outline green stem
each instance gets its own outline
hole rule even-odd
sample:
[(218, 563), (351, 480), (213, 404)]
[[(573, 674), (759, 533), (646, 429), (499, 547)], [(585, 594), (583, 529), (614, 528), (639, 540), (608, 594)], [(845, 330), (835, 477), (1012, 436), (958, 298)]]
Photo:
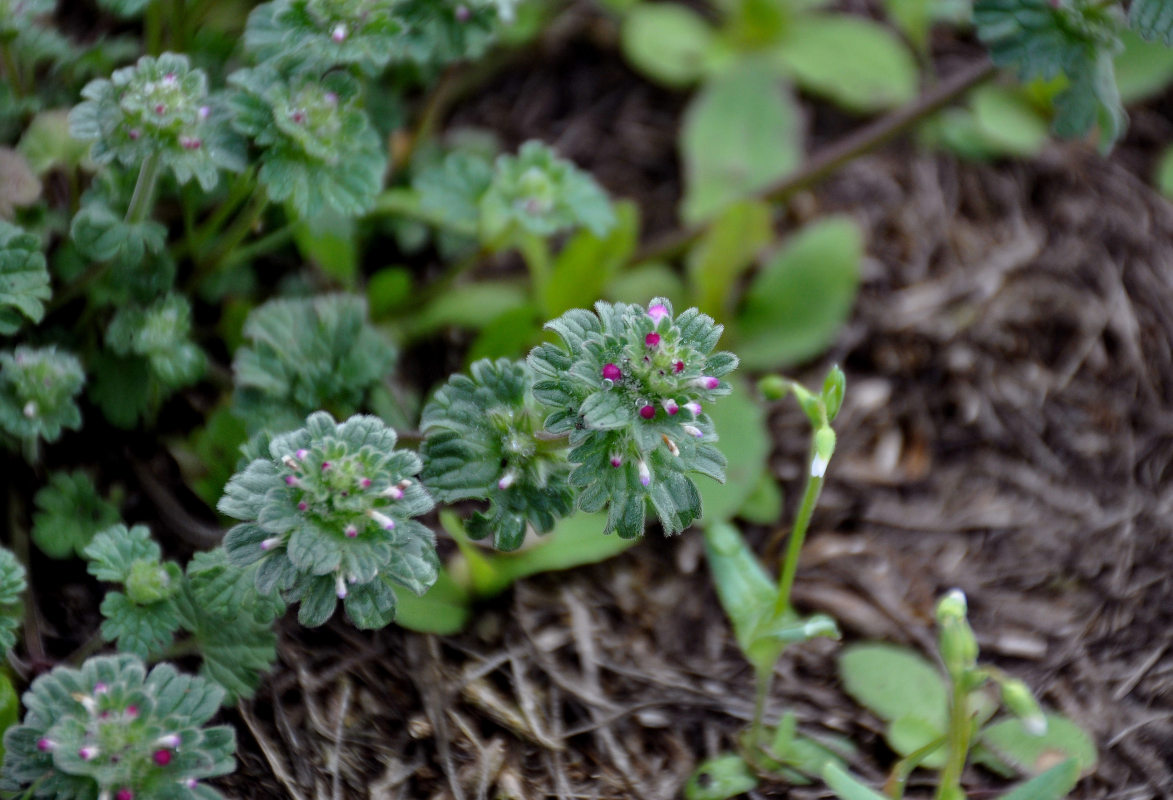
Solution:
[(163, 25), (163, 13), (162, 0), (154, 0), (147, 6), (144, 19), (144, 30), (145, 48), (150, 55), (159, 55), (162, 51)]
[(961, 779), (968, 753), (971, 722), (968, 705), (968, 693), (963, 686), (959, 676), (951, 676), (952, 688), (948, 737), (948, 755), (935, 796), (936, 800), (953, 800), (964, 797), (961, 787)]
[(755, 754), (763, 745), (763, 731), (765, 707), (769, 696), (773, 678), (773, 665), (763, 670), (756, 670), (755, 681), (755, 696), (753, 716), (750, 729), (748, 751)]
[(885, 794), (892, 800), (902, 800), (908, 777), (922, 762), (942, 746), (946, 744), (947, 736), (942, 736), (935, 739), (896, 762), (892, 769), (884, 787)]
[(264, 191), (256, 191), (252, 200), (240, 213), (229, 228), (220, 236), (220, 240), (216, 247), (202, 263), (198, 273), (209, 274), (216, 272), (233, 251), (250, 233), (263, 214), (268, 205), (268, 197)]
[[(775, 614), (778, 618), (790, 610), (790, 597), (798, 566), (799, 557), (824, 481), (824, 477), (811, 474), (808, 467), (806, 484), (801, 504), (792, 530), (788, 542), (787, 550), (781, 568), (779, 587), (774, 610)], [(808, 465), (814, 460), (814, 447), (812, 441), (811, 454)]]
[(208, 241), (219, 233), (225, 223), (254, 190), (252, 170), (239, 174), (229, 190), (224, 200), (204, 223), (188, 238), (187, 251), (193, 259), (197, 259), (202, 255)]
[(550, 250), (547, 242), (544, 238), (530, 234), (520, 236), (517, 246), (530, 272), (533, 296), (540, 299), (544, 297), (549, 278), (551, 257)]
[(156, 185), (161, 171), (162, 161), (158, 152), (152, 152), (142, 163), (125, 219), (129, 224), (138, 224), (145, 220), (152, 210)]
[(223, 262), (219, 265), (219, 269), (227, 269), (240, 263), (245, 263), (282, 246), (293, 237), (293, 228), (292, 224), (287, 224), (246, 246), (240, 247), (224, 258)]
[(17, 97), (22, 97), (24, 93), (22, 78), (15, 56), (8, 41), (0, 41), (0, 61)]

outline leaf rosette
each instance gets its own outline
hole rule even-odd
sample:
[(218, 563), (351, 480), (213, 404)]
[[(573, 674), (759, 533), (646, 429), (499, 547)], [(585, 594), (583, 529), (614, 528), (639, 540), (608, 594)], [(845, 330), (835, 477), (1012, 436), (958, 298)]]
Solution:
[(571, 162), (558, 156), (548, 145), (536, 140), (523, 143), (516, 156), (505, 154), (496, 159), (494, 179), (480, 201), (482, 240), (496, 241), (517, 233), (546, 237), (578, 227), (585, 227), (597, 236), (605, 236), (615, 224), (616, 219), (608, 197), (591, 176), (579, 169)]
[(0, 352), (0, 428), (13, 436), (27, 441), (39, 439), (51, 442), (59, 438), (63, 429), (78, 429), (81, 425), (81, 413), (74, 400), (84, 384), (85, 377), (80, 362), (72, 354), (57, 351), (56, 347), (34, 348), (19, 346), (12, 352)]
[(284, 299), (268, 301), (249, 314), (242, 332), (247, 343), (238, 350), (233, 364), (237, 408), (251, 432), (288, 430), (299, 426), (308, 414), (324, 407), (347, 417), (365, 404), (372, 390), (380, 384), (396, 363), (396, 350), (389, 340), (368, 322), (365, 302), (357, 296), (330, 295), (308, 299)]
[(288, 601), (300, 603), (298, 620), (309, 627), (328, 621), (340, 599), (352, 623), (361, 628), (382, 628), (394, 619), (396, 603), (392, 585), (397, 583), (421, 595), (437, 580), (439, 564), (433, 532), (413, 518), (432, 510), (433, 500), (416, 478), (422, 465), (415, 453), (394, 449), (396, 434), (376, 417), (357, 415), (339, 424), (325, 411), (311, 415), (302, 429), (272, 438), (265, 457), (256, 458), (230, 480), (218, 505), (220, 512), (244, 522), (228, 531), (224, 545), (232, 563), (243, 568), (257, 562), (256, 587), (263, 596), (280, 592)]
[(250, 14), (245, 32), (245, 46), (261, 60), (277, 59), (280, 64), (295, 64), (323, 70), (342, 65), (355, 65), (366, 74), (375, 75), (404, 47), (400, 37), (405, 27), (398, 14), (397, 3), (387, 0), (275, 0), (256, 7)]
[(203, 678), (181, 674), (169, 664), (156, 665), (148, 675), (142, 662), (133, 655), (91, 657), (79, 670), (61, 666), (35, 680), (22, 699), (27, 712), (21, 724), (9, 728), (4, 737), (3, 788), (12, 791), (25, 790), (27, 797), (79, 800), (107, 797), (123, 800), (205, 800), (222, 796), (200, 780), (229, 773), (234, 769), (235, 734), (230, 726), (203, 727), (219, 708), (224, 690)]
[(332, 72), (324, 76), (316, 72), (301, 71), (286, 79), (270, 65), (253, 69), (238, 70), (229, 77), (229, 83), (239, 90), (231, 96), (236, 130), (252, 138), (261, 149), (259, 179), (274, 202), (290, 202), (302, 217), (312, 217), (325, 206), (350, 217), (368, 211), (381, 187), (387, 159), (378, 136), (362, 108), (358, 81), (344, 72)]
[(667, 534), (679, 533), (701, 515), (701, 499), (688, 473), (698, 472), (723, 482), (726, 459), (712, 443), (718, 438), (703, 406), (732, 390), (721, 378), (736, 369), (737, 357), (727, 352), (713, 352), (724, 328), (693, 307), (675, 317), (670, 302), (658, 297), (646, 309), (639, 305), (596, 303), (596, 314), (578, 308), (545, 325), (562, 339), (563, 345), (542, 344), (531, 353), (528, 361), (535, 374), (534, 397), (551, 410), (544, 423), (549, 433), (569, 436), (569, 460), (576, 465), (569, 481), (579, 492), (577, 505), (584, 511), (608, 510), (607, 530), (628, 538), (641, 535), (649, 502)]
[(215, 116), (213, 99), (208, 94), (206, 73), (192, 68), (186, 55), (165, 53), (157, 57), (144, 56), (133, 66), (116, 70), (109, 79), (96, 79), (85, 86), (81, 94), (85, 100), (70, 112), (70, 133), (75, 138), (94, 142), (90, 155), (97, 164), (117, 163), (129, 167), (139, 166), (150, 156), (158, 156), (182, 185), (195, 178), (206, 192), (217, 186), (219, 169), (238, 170), (242, 167), (233, 148), (223, 134), (226, 129)]
[(474, 513), (466, 524), (470, 538), (480, 539), (492, 534), (495, 548), (511, 551), (522, 545), (528, 526), (540, 533), (550, 532), (557, 520), (571, 512), (575, 495), (566, 480), (569, 470), (562, 448), (539, 436), (545, 412), (532, 399), (532, 373), (524, 362), (484, 359), (472, 364), (469, 375), (454, 375), (439, 389), (422, 413), (421, 426), (426, 436), (421, 452), (426, 466), (421, 478), (442, 503), (476, 498), (490, 501), (487, 511)]

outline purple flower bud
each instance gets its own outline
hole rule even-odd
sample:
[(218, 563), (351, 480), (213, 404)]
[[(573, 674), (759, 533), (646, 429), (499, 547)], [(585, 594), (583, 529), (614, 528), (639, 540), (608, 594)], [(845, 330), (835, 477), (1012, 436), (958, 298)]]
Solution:
[(169, 72), (164, 75), (162, 82), (167, 85), (172, 85), (177, 82), (177, 78), (174, 72)]
[(707, 390), (714, 390), (718, 388), (720, 384), (719, 379), (711, 376), (702, 376), (695, 379), (691, 382), (695, 387)]
[(331, 467), (331, 462), (323, 461), (321, 465), (321, 469), (324, 473), (324, 471), (328, 471)]
[(639, 478), (641, 485), (645, 487), (649, 486), (651, 481), (651, 473), (647, 464), (641, 459), (637, 466)]
[(302, 465), (299, 461), (288, 455), (282, 457), (282, 462), (286, 467), (295, 471), (301, 471)]
[(404, 493), (398, 486), (392, 486), (380, 493), (380, 494), (394, 500), (398, 500), (402, 498)]
[(617, 468), (621, 466), (623, 462), (622, 457), (617, 453), (613, 453), (610, 457), (610, 463), (612, 467)]
[(139, 139), (141, 135), (141, 131), (132, 128), (128, 132), (128, 136), (133, 142)]
[(295, 453), (296, 457), (300, 460), (305, 458), (308, 454), (308, 450), (304, 448), (300, 448)]
[(291, 113), (291, 118), (295, 123), (300, 124), (305, 123), (306, 117), (304, 111), (300, 110), (296, 110)]
[(654, 347), (658, 346), (661, 340), (660, 334), (655, 332), (651, 332), (645, 335), (645, 345), (649, 347)]
[(395, 528), (395, 521), (388, 516), (376, 510), (372, 509), (367, 512), (368, 516), (373, 520), (382, 528), (389, 531)]
[(666, 412), (670, 415), (675, 415), (679, 412), (679, 407), (677, 403), (674, 399), (669, 398), (662, 401), (661, 403)]
[(272, 537), (264, 540), (260, 543), (260, 548), (265, 551), (267, 551), (281, 544), (281, 537)]
[(674, 373), (678, 374), (684, 370), (685, 366), (684, 362), (681, 360), (677, 360), (673, 366)]
[(646, 404), (639, 408), (639, 414), (643, 419), (648, 420), (652, 419), (655, 415), (655, 407), (649, 404)]
[(471, 12), (465, 5), (460, 5), (455, 10), (454, 15), (456, 20), (461, 23), (466, 23), (471, 17)]
[(184, 786), (189, 789), (193, 789), (197, 786), (198, 782), (194, 777), (187, 777), (183, 782)]
[(325, 99), (328, 104), (332, 106), (336, 105), (339, 99), (337, 93), (330, 91), (325, 94)]
[(285, 485), (292, 487), (300, 487), (300, 482), (297, 477), (291, 475), (287, 475), (284, 479)]
[(158, 103), (154, 108), (156, 115), (163, 115), (166, 111), (166, 107), (163, 103)]
[(173, 749), (177, 748), (181, 742), (181, 737), (175, 733), (163, 735), (156, 740), (156, 744), (161, 747)]
[(647, 313), (652, 320), (654, 325), (658, 325), (661, 320), (669, 315), (668, 309), (663, 304), (656, 304), (649, 307)]
[(100, 695), (106, 693), (108, 690), (108, 685), (102, 682), (95, 683), (93, 691), (95, 695)]
[(340, 22), (331, 30), (331, 39), (336, 43), (341, 43), (347, 38), (348, 32), (346, 26)]
[(682, 430), (687, 434), (699, 439), (703, 438), (704, 434), (702, 430), (694, 426), (686, 424), (682, 426)]
[(57, 745), (55, 741), (43, 737), (38, 740), (36, 744), (38, 751), (43, 752), (48, 752), (54, 749)]
[(87, 745), (80, 748), (77, 755), (84, 761), (89, 761), (97, 756), (99, 751), (97, 747)]
[(200, 106), (197, 113), (200, 120), (206, 120), (210, 116), (211, 110), (210, 106), (204, 105)]
[(360, 478), (359, 484), (362, 489), (366, 489), (371, 487), (372, 483), (371, 479), (366, 477)]
[(132, 704), (127, 706), (124, 712), (128, 719), (133, 719), (137, 718), (139, 711), (136, 705)]
[(124, 787), (115, 792), (115, 800), (133, 800), (134, 796), (133, 791), (128, 788)]
[(170, 764), (172, 759), (172, 752), (168, 749), (158, 749), (152, 754), (152, 758), (155, 764), (161, 767), (164, 767)]
[(299, 511), (304, 512), (308, 510), (308, 505), (304, 500), (298, 502), (297, 507)]
[(344, 535), (348, 538), (353, 538), (357, 537), (358, 533), (357, 527), (353, 524), (348, 524), (344, 530)]
[(508, 489), (516, 482), (516, 474), (512, 471), (508, 471), (502, 475), (497, 484), (499, 489), (503, 491)]
[(336, 594), (339, 599), (345, 599), (348, 594), (348, 590), (346, 582), (341, 574), (336, 575)]
[(612, 363), (608, 363), (603, 367), (602, 372), (603, 378), (612, 381), (617, 381), (622, 377), (622, 373), (619, 367)]
[(184, 149), (191, 150), (197, 150), (201, 148), (202, 144), (202, 140), (195, 137), (191, 137), (181, 136), (179, 140), (180, 144)]
[(694, 418), (699, 416), (702, 411), (702, 407), (700, 403), (695, 401), (686, 402), (683, 407), (692, 414)]

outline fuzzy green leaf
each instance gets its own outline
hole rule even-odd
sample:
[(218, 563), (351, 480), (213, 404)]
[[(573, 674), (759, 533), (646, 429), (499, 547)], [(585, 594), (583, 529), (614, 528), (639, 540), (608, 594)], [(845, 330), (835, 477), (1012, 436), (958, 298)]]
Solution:
[(1016, 770), (1029, 774), (1038, 774), (1054, 763), (1057, 753), (1075, 761), (1079, 773), (1088, 774), (1095, 767), (1097, 756), (1095, 744), (1085, 731), (1062, 714), (1051, 713), (1045, 715), (1046, 729), (1041, 735), (1028, 731), (1022, 720), (1016, 718), (1004, 719), (983, 728), (977, 737), (980, 744), (1000, 760)]
[(839, 659), (839, 669), (846, 691), (857, 701), (882, 719), (890, 721), (909, 716), (915, 716), (933, 725), (939, 730), (945, 731), (948, 708), (947, 690), (939, 670), (914, 651), (898, 646), (882, 644), (853, 645), (845, 649)]
[(71, 220), (70, 235), (72, 240), (83, 255), (95, 261), (107, 261), (116, 260), (124, 265), (133, 266), (141, 264), (147, 253), (160, 254), (164, 249), (167, 235), (166, 228), (159, 223), (149, 220), (138, 223), (127, 222), (102, 202), (88, 202)]
[(31, 536), (40, 549), (52, 558), (61, 559), (76, 555), (81, 556), (95, 534), (117, 523), (120, 518), (118, 506), (101, 497), (88, 474), (79, 471), (69, 473), (63, 472), (52, 473), (49, 481), (33, 498), (38, 510), (34, 515)]
[(1129, 21), (1132, 28), (1144, 38), (1150, 40), (1160, 41), (1173, 48), (1173, 5), (1165, 0), (1133, 0), (1129, 10)]
[(151, 538), (148, 526), (136, 525), (127, 530), (125, 525), (117, 524), (97, 534), (83, 552), (89, 562), (87, 568), (88, 572), (100, 580), (115, 583), (122, 583), (127, 580), (135, 563), (139, 561), (158, 562), (161, 557), (161, 549)]
[(637, 4), (624, 18), (621, 31), (623, 51), (628, 60), (640, 71), (662, 84), (676, 88), (685, 88), (700, 79), (715, 38), (714, 30), (697, 12), (683, 5), (665, 2)]
[(102, 637), (109, 641), (116, 641), (119, 651), (132, 653), (145, 659), (156, 657), (172, 642), (174, 633), (180, 626), (179, 617), (172, 603), (166, 600), (144, 605), (134, 603), (123, 592), (111, 591), (105, 595), (100, 610), (104, 618), (101, 628)]
[(199, 379), (205, 369), (206, 359), (201, 349), (191, 341), (191, 306), (186, 298), (177, 294), (170, 294), (147, 308), (133, 307), (120, 309), (115, 315), (106, 331), (106, 343), (116, 353), (123, 356), (137, 355), (147, 359), (153, 376), (165, 387), (172, 389), (185, 386)]
[(34, 323), (40, 322), (44, 314), (44, 302), (50, 298), (51, 292), (45, 258), (41, 252), (39, 239), (0, 219), (0, 335), (11, 335), (17, 331), (25, 319)]
[(6, 653), (15, 645), (16, 632), (23, 620), (23, 604), (21, 599), (26, 587), (26, 575), (24, 567), (9, 550), (0, 547), (0, 652)]

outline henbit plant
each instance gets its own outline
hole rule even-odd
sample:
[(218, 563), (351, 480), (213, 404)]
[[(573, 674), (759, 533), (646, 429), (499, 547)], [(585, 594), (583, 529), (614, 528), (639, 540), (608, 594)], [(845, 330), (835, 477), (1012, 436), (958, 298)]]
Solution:
[[(944, 667), (944, 681), (940, 669), (909, 649), (883, 644), (864, 644), (847, 647), (840, 656), (840, 670), (847, 692), (887, 723), (886, 740), (902, 758), (893, 766), (881, 796), (834, 765), (825, 778), (842, 800), (901, 799), (908, 778), (917, 767), (942, 770), (934, 797), (938, 800), (964, 800), (961, 777), (970, 759), (1008, 778), (1020, 774), (1035, 776), (1003, 797), (1027, 800), (1048, 800), (1065, 796), (1080, 778), (1096, 765), (1095, 744), (1079, 727), (1061, 715), (1045, 713), (1025, 683), (992, 666), (977, 664), (978, 646), (968, 621), (966, 597), (957, 589), (941, 598), (936, 611), (939, 628), (939, 658)], [(1001, 706), (1010, 716), (996, 717)]]
[(77, 358), (52, 346), (35, 349), (18, 345), (13, 352), (0, 352), (0, 431), (17, 440), (22, 446), (26, 460), (37, 462), (40, 441), (53, 442), (61, 436), (63, 430), (80, 428), (82, 420), (75, 398), (82, 388), (85, 377), (80, 363)]
[(234, 770), (235, 731), (229, 726), (204, 727), (221, 706), (224, 690), (203, 678), (181, 675), (169, 664), (159, 664), (148, 673), (140, 660), (131, 654), (90, 658), (79, 670), (61, 666), (35, 680), (23, 697), (26, 713), (20, 725), (9, 728), (4, 737), (5, 752), (0, 787), (12, 796), (74, 800), (212, 800), (223, 796), (202, 781)]
[(81, 470), (72, 472), (58, 472), (51, 475), (48, 483), (35, 494), (34, 503), (38, 509), (34, 516), (31, 538), (43, 552), (53, 558), (60, 559), (83, 555), (83, 551), (97, 533), (110, 527), (119, 521), (120, 492), (114, 493), (114, 501), (109, 501), (101, 496), (89, 475)]

